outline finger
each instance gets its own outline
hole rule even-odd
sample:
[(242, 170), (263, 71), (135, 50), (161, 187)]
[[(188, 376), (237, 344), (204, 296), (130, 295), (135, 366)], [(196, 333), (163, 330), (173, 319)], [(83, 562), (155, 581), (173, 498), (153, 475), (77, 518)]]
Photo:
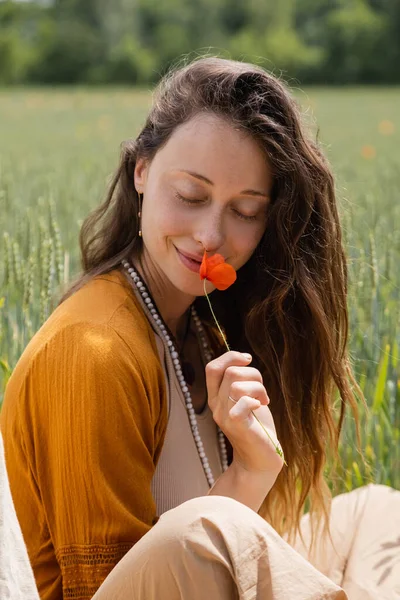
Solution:
[(250, 363), (251, 359), (250, 355), (248, 355), (234, 351), (229, 351), (209, 362), (205, 367), (207, 392), (209, 398), (217, 397), (226, 369), (230, 366), (234, 365), (242, 367)]
[[(256, 395), (255, 397), (260, 396), (260, 387), (253, 387), (255, 384), (263, 387), (262, 375), (258, 370), (251, 367), (247, 367), (229, 366), (226, 370), (218, 392), (218, 396), (221, 400), (226, 398), (229, 395), (238, 400), (242, 395), (253, 396), (253, 390)], [(266, 392), (262, 392), (261, 397), (265, 403), (266, 400), (265, 395)], [(233, 391), (236, 385), (239, 386), (238, 392)]]
[[(228, 395), (237, 400), (243, 396), (249, 396), (258, 399), (262, 405), (269, 405), (270, 401), (266, 390), (263, 384), (257, 381), (234, 381), (229, 388)], [(224, 382), (221, 387), (219, 396), (223, 399), (224, 386)]]
[(229, 411), (229, 415), (231, 419), (239, 422), (242, 421), (244, 422), (247, 421), (251, 414), (251, 412), (255, 410), (261, 406), (260, 401), (256, 399), (249, 396), (242, 396), (234, 405)]
[(231, 365), (226, 368), (225, 373), (226, 379), (232, 383), (234, 381), (254, 381), (262, 383), (263, 381), (262, 376), (259, 370), (255, 368), (250, 366), (245, 366)]

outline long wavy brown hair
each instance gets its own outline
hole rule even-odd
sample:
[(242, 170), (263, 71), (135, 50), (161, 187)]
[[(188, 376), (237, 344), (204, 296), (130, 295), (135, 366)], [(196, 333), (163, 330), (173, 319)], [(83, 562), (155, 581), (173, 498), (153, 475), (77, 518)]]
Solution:
[[(119, 167), (112, 181), (107, 198), (83, 223), (80, 235), (83, 274), (64, 296), (62, 301), (94, 276), (119, 268), (122, 260), (141, 253), (143, 239), (138, 236), (138, 198), (134, 185), (134, 170), (138, 156), (150, 161), (176, 128), (202, 111), (210, 112), (251, 133), (265, 151), (273, 173), (273, 186), (266, 231), (253, 256), (239, 271), (236, 284), (224, 292), (214, 291), (212, 297), (214, 310), (225, 332), (231, 348), (250, 352), (254, 358), (253, 365), (261, 371), (271, 402), (270, 406), (287, 463), (259, 511), (279, 533), (287, 532), (290, 541), (297, 530), (304, 507), (308, 504), (312, 522), (327, 529), (331, 492), (324, 476), (327, 459), (338, 460), (338, 443), (347, 404), (352, 408), (358, 431), (357, 394), (362, 395), (354, 380), (347, 353), (348, 324), (347, 303), (347, 271), (332, 172), (317, 143), (311, 139), (302, 123), (301, 112), (285, 83), (255, 65), (212, 57), (204, 57), (169, 71), (157, 87), (152, 108), (138, 137), (123, 144)], [(195, 302), (199, 314), (205, 322), (213, 323), (205, 297), (198, 297)]]

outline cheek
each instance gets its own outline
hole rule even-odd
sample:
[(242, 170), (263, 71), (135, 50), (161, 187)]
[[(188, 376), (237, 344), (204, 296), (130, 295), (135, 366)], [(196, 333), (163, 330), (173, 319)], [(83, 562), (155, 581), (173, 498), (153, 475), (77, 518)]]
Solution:
[(243, 234), (243, 229), (241, 229), (241, 235), (235, 236), (232, 246), (234, 250), (234, 254), (238, 264), (233, 266), (239, 268), (245, 264), (250, 259), (262, 238), (266, 227), (255, 228), (249, 227), (249, 231)]
[(181, 235), (185, 230), (187, 218), (183, 212), (178, 210), (175, 203), (164, 194), (164, 197), (159, 195), (160, 200), (154, 202), (148, 211), (148, 218), (147, 222), (149, 227), (152, 231), (152, 235), (160, 239)]

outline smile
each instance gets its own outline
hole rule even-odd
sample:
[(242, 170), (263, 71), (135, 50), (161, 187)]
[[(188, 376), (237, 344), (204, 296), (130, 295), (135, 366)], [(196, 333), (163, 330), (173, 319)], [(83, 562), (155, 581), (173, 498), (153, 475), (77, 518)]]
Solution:
[(190, 271), (199, 273), (200, 271), (201, 262), (199, 262), (188, 257), (181, 252), (176, 248), (175, 248), (180, 259), (183, 265), (187, 267)]

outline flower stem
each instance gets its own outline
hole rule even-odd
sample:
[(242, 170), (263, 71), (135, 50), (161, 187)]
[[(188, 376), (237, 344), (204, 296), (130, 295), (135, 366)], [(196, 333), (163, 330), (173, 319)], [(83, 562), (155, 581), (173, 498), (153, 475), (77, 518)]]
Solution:
[[(204, 292), (208, 302), (212, 315), (222, 337), (226, 347), (228, 351), (230, 351), (230, 347), (216, 317), (211, 304), (206, 288), (206, 277), (204, 280)], [(285, 460), (283, 451), (281, 447), (275, 443), (268, 431), (255, 414), (254, 411), (251, 411), (253, 415), (265, 432), (274, 446), (277, 454), (282, 458), (285, 465), (288, 466)]]
[(228, 344), (225, 336), (219, 324), (212, 307), (208, 294), (206, 290), (206, 279), (204, 279), (204, 291), (213, 317), (218, 328), (220, 332), (228, 351), (230, 351), (230, 348)]

